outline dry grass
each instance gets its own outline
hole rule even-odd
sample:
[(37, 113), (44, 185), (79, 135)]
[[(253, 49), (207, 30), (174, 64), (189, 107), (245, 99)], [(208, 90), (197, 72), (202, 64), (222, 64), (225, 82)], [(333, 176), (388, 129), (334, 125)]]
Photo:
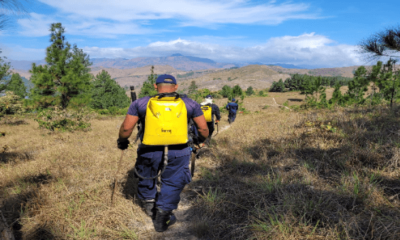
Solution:
[(207, 154), (211, 157), (203, 160), (216, 163), (217, 167), (203, 166), (201, 178), (193, 184), (201, 190), (193, 210), (197, 224), (193, 226), (192, 231), (208, 239), (400, 239), (400, 208), (399, 196), (400, 192), (399, 149), (400, 144), (399, 131), (399, 113), (390, 111), (383, 106), (376, 109), (336, 109), (332, 111), (323, 111), (300, 113), (287, 112), (275, 109), (267, 110), (258, 114), (245, 115), (239, 118), (232, 128), (221, 134), (216, 143), (216, 147)]
[[(186, 192), (192, 192), (190, 211), (193, 225), (187, 230), (203, 239), (400, 239), (399, 164), (400, 150), (399, 114), (382, 107), (374, 109), (336, 109), (332, 111), (298, 112), (282, 110), (276, 107), (261, 108), (272, 103), (273, 96), (280, 105), (289, 98), (297, 98), (296, 93), (284, 93), (262, 98), (254, 97), (245, 100), (245, 106), (252, 114), (239, 114), (232, 127), (218, 135), (213, 141), (212, 148), (204, 150), (198, 162), (196, 175)], [(27, 116), (0, 124), (0, 132), (6, 133), (0, 140), (0, 208), (19, 239), (155, 239), (164, 237), (154, 233), (147, 217), (133, 201), (135, 181), (132, 172), (136, 155), (134, 148), (125, 153), (115, 208), (110, 205), (112, 185), (120, 154), (116, 146), (117, 131), (124, 117), (112, 117), (92, 120), (92, 132), (52, 133), (38, 129), (38, 124)], [(220, 129), (227, 124), (225, 114)], [(227, 100), (219, 100), (221, 105)]]

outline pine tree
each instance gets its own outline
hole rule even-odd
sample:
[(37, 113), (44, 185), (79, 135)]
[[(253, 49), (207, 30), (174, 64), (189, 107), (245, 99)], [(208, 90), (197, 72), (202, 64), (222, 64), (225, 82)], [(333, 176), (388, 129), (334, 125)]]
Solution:
[(158, 75), (154, 74), (154, 66), (151, 66), (151, 72), (147, 79), (143, 84), (143, 85), (139, 94), (139, 98), (141, 98), (147, 96), (153, 96), (157, 94), (157, 90), (155, 90), (154, 85), (156, 82), (157, 76)]
[(225, 84), (222, 88), (222, 91), (221, 89), (220, 93), (224, 98), (231, 98), (232, 96), (232, 88), (230, 86), (226, 85)]
[(256, 94), (255, 93), (252, 87), (250, 87), (252, 86), (248, 87), (246, 91), (246, 95), (249, 96)]
[(334, 91), (332, 95), (332, 97), (329, 101), (330, 104), (334, 104), (337, 103), (339, 105), (343, 106), (344, 104), (343, 97), (340, 89), (341, 85), (340, 83), (336, 83)]
[[(0, 92), (3, 92), (6, 88), (9, 82), (6, 78), (10, 73), (10, 65), (9, 63), (4, 61), (4, 59), (0, 57)], [(1, 50), (0, 52), (1, 54)]]
[(367, 77), (367, 71), (365, 67), (361, 66), (355, 71), (353, 80), (348, 83), (348, 90), (346, 95), (348, 95), (349, 100), (356, 103), (361, 104), (364, 102), (364, 93), (368, 90), (368, 86), (370, 82), (370, 78)]
[(371, 75), (371, 79), (379, 88), (380, 93), (382, 93), (384, 98), (390, 102), (391, 108), (395, 99), (398, 98), (400, 87), (400, 73), (395, 71), (395, 65), (396, 61), (391, 59), (385, 64), (379, 61), (373, 68)]
[(97, 74), (93, 83), (93, 87), (91, 91), (91, 104), (92, 108), (97, 109), (107, 109), (111, 107), (115, 107), (122, 108), (129, 106), (130, 101), (123, 88), (117, 84), (115, 80), (113, 80), (107, 71), (103, 70), (98, 74)]
[(239, 96), (243, 95), (243, 91), (241, 87), (239, 85), (235, 85), (232, 90), (233, 96), (236, 97), (234, 96)]
[(32, 91), (32, 96), (33, 100), (37, 101), (40, 107), (46, 107), (57, 104), (60, 104), (64, 110), (67, 106), (72, 99), (87, 96), (91, 86), (90, 84), (91, 76), (87, 68), (91, 65), (89, 61), (85, 62), (88, 58), (86, 54), (80, 54), (84, 52), (80, 52), (75, 45), (73, 50), (70, 44), (65, 41), (64, 30), (61, 23), (55, 23), (51, 25), (51, 36), (50, 40), (52, 44), (46, 49), (46, 59), (47, 65), (41, 66), (32, 65), (32, 81), (35, 85)]
[(26, 94), (27, 96), (26, 87), (21, 77), (18, 73), (13, 73), (15, 74), (12, 74), (11, 78), (6, 88), (6, 91), (11, 91), (16, 95), (17, 95), (22, 98), (25, 98)]

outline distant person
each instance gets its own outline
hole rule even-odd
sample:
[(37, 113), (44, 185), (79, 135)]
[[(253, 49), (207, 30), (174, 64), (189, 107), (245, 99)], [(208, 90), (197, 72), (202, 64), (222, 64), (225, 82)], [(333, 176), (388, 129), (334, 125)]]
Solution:
[[(207, 95), (205, 99), (205, 101), (200, 104), (206, 120), (209, 131), (209, 136), (207, 140), (208, 144), (210, 142), (212, 135), (215, 129), (215, 126), (213, 126), (219, 122), (221, 118), (219, 109), (217, 105), (213, 103), (213, 100), (211, 95)], [(215, 120), (214, 118), (214, 114), (216, 118)]]
[(235, 121), (238, 108), (238, 104), (236, 102), (235, 98), (232, 98), (232, 101), (230, 102), (226, 105), (226, 109), (229, 111), (228, 120), (228, 121), (230, 124), (234, 122)]
[[(206, 122), (202, 111), (200, 105), (191, 99), (187, 98), (181, 98), (176, 92), (178, 87), (176, 79), (170, 75), (159, 75), (154, 86), (158, 93), (155, 97), (148, 96), (138, 99), (131, 104), (129, 108), (125, 119), (120, 128), (119, 137), (117, 141), (119, 149), (123, 150), (127, 149), (129, 142), (128, 138), (130, 137), (135, 126), (139, 121), (142, 125), (142, 130), (139, 134), (141, 142), (137, 150), (137, 159), (135, 167), (135, 174), (139, 178), (137, 192), (142, 207), (146, 214), (152, 217), (155, 229), (158, 232), (166, 231), (169, 227), (177, 221), (172, 211), (177, 209), (180, 199), (180, 194), (186, 184), (191, 181), (191, 174), (189, 169), (189, 165), (191, 153), (188, 143), (189, 139), (188, 132), (188, 124), (192, 119), (197, 128), (200, 141), (203, 142), (208, 136), (208, 131)], [(161, 177), (161, 191), (157, 193), (156, 177), (161, 169), (162, 172)], [(163, 161), (163, 157), (168, 159), (166, 166)]]

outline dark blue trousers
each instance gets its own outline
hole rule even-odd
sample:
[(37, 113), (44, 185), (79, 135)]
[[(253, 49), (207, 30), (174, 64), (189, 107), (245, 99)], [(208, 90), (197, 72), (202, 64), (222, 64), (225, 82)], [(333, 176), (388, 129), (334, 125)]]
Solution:
[(207, 122), (207, 124), (209, 131), (209, 137), (211, 137), (215, 129), (214, 124), (213, 122)]
[(231, 123), (235, 121), (236, 117), (236, 112), (229, 112), (228, 118), (229, 118)]
[[(165, 211), (169, 211), (177, 209), (180, 198), (180, 194), (186, 184), (188, 184), (191, 180), (191, 176), (189, 167), (191, 151), (187, 145), (179, 145), (175, 146), (169, 146), (168, 160), (169, 159), (167, 167), (165, 171), (161, 176), (161, 191), (157, 196), (156, 179), (148, 180), (139, 179), (138, 186), (138, 198), (144, 200), (156, 199), (156, 207), (158, 207)], [(138, 173), (144, 177), (149, 177), (156, 176), (163, 167), (163, 155), (164, 147), (138, 147), (138, 156), (136, 166)]]

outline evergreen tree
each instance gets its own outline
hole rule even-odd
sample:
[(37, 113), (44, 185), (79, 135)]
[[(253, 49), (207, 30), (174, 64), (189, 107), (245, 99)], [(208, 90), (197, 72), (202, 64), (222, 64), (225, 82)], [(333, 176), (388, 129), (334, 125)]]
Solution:
[(147, 96), (153, 96), (157, 94), (157, 90), (155, 90), (154, 85), (156, 82), (157, 76), (158, 75), (154, 74), (154, 66), (151, 66), (151, 70), (150, 75), (149, 75), (147, 80), (143, 83), (143, 85), (139, 94), (139, 98), (141, 98)]
[(128, 96), (126, 94), (124, 89), (113, 80), (107, 71), (103, 70), (98, 74), (97, 74), (93, 82), (93, 86), (91, 96), (91, 104), (92, 108), (97, 109), (107, 109), (111, 107), (125, 108), (125, 107), (129, 106), (130, 101)]
[(398, 98), (400, 86), (400, 76), (398, 71), (395, 71), (395, 65), (396, 61), (391, 59), (385, 64), (379, 61), (373, 68), (370, 78), (379, 88), (381, 94), (383, 94), (383, 97), (390, 102), (391, 108), (395, 99)]
[(188, 95), (193, 94), (197, 91), (198, 87), (195, 82), (196, 81), (191, 81), (191, 83), (188, 89), (188, 94), (190, 94)]
[(232, 96), (234, 97), (238, 96), (242, 96), (243, 95), (243, 91), (239, 85), (235, 85), (232, 90)]
[(227, 85), (224, 85), (221, 91), (220, 92), (221, 95), (225, 98), (231, 98), (232, 96), (232, 91), (233, 91), (231, 87)]
[(366, 53), (372, 54), (377, 57), (385, 56), (388, 57), (393, 57), (398, 58), (398, 55), (394, 54), (397, 52), (400, 52), (400, 26), (395, 28), (390, 28), (383, 31), (379, 33), (374, 34), (369, 38), (361, 42), (359, 45)]
[(332, 97), (329, 101), (330, 104), (334, 104), (337, 103), (339, 105), (343, 106), (344, 104), (344, 100), (341, 92), (340, 89), (341, 86), (340, 83), (336, 83), (334, 91), (332, 95)]
[(247, 88), (246, 93), (247, 96), (250, 96), (255, 94), (255, 92), (251, 86)]
[(21, 77), (18, 73), (13, 73), (15, 74), (12, 74), (11, 78), (6, 88), (6, 91), (11, 91), (16, 95), (17, 95), (22, 98), (25, 98), (26, 94), (27, 96), (26, 87)]
[[(6, 80), (7, 75), (8, 77), (10, 73), (10, 65), (9, 63), (4, 61), (4, 60), (5, 59), (0, 57), (0, 92), (3, 92), (6, 88), (9, 82), (7, 78)], [(0, 52), (1, 54), (1, 50)]]
[(285, 88), (285, 85), (283, 81), (282, 80), (281, 78), (278, 82), (273, 82), (273, 83), (269, 91), (272, 92), (283, 92)]
[(50, 40), (52, 44), (46, 49), (46, 59), (47, 65), (41, 66), (32, 65), (32, 81), (35, 85), (32, 91), (32, 96), (33, 100), (37, 101), (40, 107), (45, 107), (59, 103), (64, 110), (72, 99), (87, 96), (91, 86), (90, 84), (91, 76), (88, 72), (89, 62), (84, 63), (81, 54), (74, 52), (75, 47), (71, 50), (71, 45), (65, 41), (64, 30), (61, 23), (53, 23), (50, 28), (51, 34)]
[(368, 90), (368, 86), (370, 82), (370, 78), (367, 77), (367, 71), (365, 67), (361, 66), (355, 71), (353, 80), (348, 83), (348, 89), (347, 93), (349, 100), (349, 101), (361, 104), (364, 102), (364, 93)]

